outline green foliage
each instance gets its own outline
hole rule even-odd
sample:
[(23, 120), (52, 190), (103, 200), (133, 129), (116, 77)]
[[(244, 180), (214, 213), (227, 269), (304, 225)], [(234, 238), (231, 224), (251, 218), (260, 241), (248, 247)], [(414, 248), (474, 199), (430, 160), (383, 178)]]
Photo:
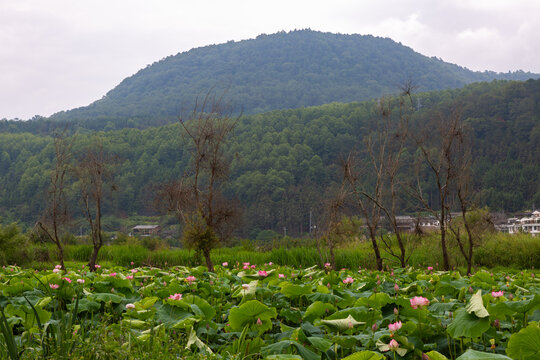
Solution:
[[(219, 92), (226, 91), (234, 106), (249, 114), (278, 109), (297, 108), (336, 102), (346, 102), (370, 99), (397, 92), (396, 86), (409, 78), (414, 80), (420, 91), (461, 87), (468, 83), (498, 79), (526, 80), (539, 75), (523, 72), (505, 73), (483, 72), (473, 72), (465, 68), (421, 55), (409, 48), (390, 39), (370, 36), (323, 33), (309, 30), (301, 30), (259, 36), (254, 39), (202, 47), (167, 57), (150, 65), (124, 80), (101, 99), (88, 106), (55, 114), (50, 120), (36, 119), (35, 124), (26, 122), (22, 124), (0, 123), (0, 129), (20, 128), (41, 131), (50, 131), (58, 121), (70, 121), (87, 129), (104, 130), (161, 125), (177, 118), (179, 106), (194, 104), (197, 94), (205, 94), (210, 87)], [(530, 106), (525, 102), (518, 106)]]
[[(236, 159), (231, 164), (230, 182), (225, 189), (226, 195), (233, 195), (240, 199), (245, 210), (240, 236), (255, 239), (261, 231), (273, 231), (280, 235), (286, 227), (288, 236), (297, 236), (308, 231), (310, 208), (313, 222), (320, 227), (324, 189), (339, 179), (337, 161), (339, 155), (347, 152), (375, 130), (378, 117), (374, 109), (375, 102), (332, 104), (316, 107), (273, 112), (243, 117), (237, 124), (227, 157)], [(539, 112), (540, 80), (531, 80), (523, 83), (499, 81), (487, 84), (473, 84), (461, 89), (419, 94), (412, 99), (419, 107), (411, 122), (412, 130), (428, 126), (435, 113), (447, 111), (456, 102), (461, 104), (464, 120), (474, 131), (473, 168), (474, 188), (477, 192), (476, 203), (481, 206), (488, 205), (491, 210), (516, 211), (540, 203), (540, 193), (536, 184), (540, 170), (537, 160), (540, 156), (537, 144), (540, 140)], [(175, 178), (185, 170), (190, 158), (186, 148), (182, 143), (178, 124), (141, 130), (126, 129), (102, 133), (103, 147), (123, 160), (117, 167), (116, 185), (118, 189), (114, 197), (105, 199), (106, 230), (129, 229), (137, 218), (134, 214), (148, 214), (153, 211), (149, 204), (152, 199), (152, 185)], [(44, 194), (53, 158), (52, 138), (38, 135), (0, 133), (0, 153), (6, 159), (4, 171), (0, 171), (0, 215), (4, 221), (13, 219), (26, 226), (33, 225), (43, 206), (43, 197), (35, 194)], [(80, 152), (92, 137), (81, 131), (74, 145), (74, 152)], [(413, 175), (411, 148), (404, 156), (404, 179)], [(68, 193), (74, 219), (82, 216), (73, 188)], [(415, 211), (417, 205), (404, 195), (400, 202), (401, 212)], [(164, 220), (164, 228), (177, 230), (171, 223)], [(427, 194), (434, 190), (432, 185), (425, 184)]]
[(0, 265), (5, 265), (24, 262), (29, 259), (25, 248), (28, 242), (27, 237), (22, 234), (20, 228), (15, 224), (4, 226), (0, 225)]
[(526, 360), (531, 359), (536, 359), (540, 357), (540, 326), (535, 322), (522, 329), (517, 333), (513, 334), (510, 338), (506, 352), (508, 356), (514, 359), (521, 359)]
[(229, 322), (232, 330), (238, 331), (242, 330), (246, 325), (253, 330), (262, 333), (272, 328), (272, 324), (271, 320), (277, 316), (276, 308), (269, 307), (256, 300), (251, 300), (237, 307), (230, 309)]
[(215, 247), (219, 240), (214, 231), (206, 222), (200, 214), (196, 213), (185, 221), (184, 228), (182, 236), (182, 240), (185, 246), (190, 249), (195, 249), (198, 251), (209, 251)]
[[(486, 360), (491, 359), (496, 360), (500, 359), (501, 360), (508, 360), (512, 359), (508, 357), (500, 354), (496, 354), (483, 352), (470, 349), (456, 359), (457, 360), (482, 360), (482, 359)], [(513, 359), (517, 359), (519, 358), (515, 358)]]
[(454, 313), (455, 317), (451, 324), (450, 324), (448, 328), (448, 332), (452, 337), (457, 338), (463, 337), (472, 338), (480, 337), (490, 327), (489, 318), (480, 318), (473, 314), (468, 313), (465, 309), (460, 309)]
[[(325, 270), (310, 267), (306, 269), (267, 264), (246, 270), (241, 264), (218, 266), (213, 274), (202, 269), (179, 266), (172, 268), (138, 267), (132, 268), (103, 266), (92, 273), (68, 265), (66, 271), (50, 268), (40, 272), (11, 266), (0, 269), (0, 357), (8, 359), (170, 359), (171, 355), (184, 359), (316, 359), (382, 359), (388, 357), (420, 358), (424, 354), (434, 359), (532, 359), (537, 357), (540, 331), (536, 321), (527, 322), (527, 315), (534, 317), (540, 297), (535, 271), (488, 273), (490, 289), (504, 289), (505, 296), (495, 297), (489, 292), (483, 296), (468, 289), (487, 282), (486, 273), (480, 271), (476, 277), (461, 277), (458, 272), (426, 271), (412, 268), (389, 271)], [(268, 274), (250, 283), (249, 298), (235, 295), (245, 288), (245, 279), (260, 272), (285, 274), (279, 278)], [(411, 299), (417, 296), (425, 297), (431, 305), (413, 309)], [(477, 318), (485, 303), (490, 312), (484, 318)], [(446, 290), (449, 286), (465, 290), (450, 295)], [(402, 289), (396, 294), (393, 283), (399, 283)], [(293, 289), (287, 297), (281, 292), (284, 288)], [(354, 284), (345, 284), (342, 279), (351, 277)], [(472, 316), (459, 326), (463, 315)], [(390, 330), (390, 324), (399, 325), (398, 329)], [(129, 286), (120, 287), (127, 281)]]

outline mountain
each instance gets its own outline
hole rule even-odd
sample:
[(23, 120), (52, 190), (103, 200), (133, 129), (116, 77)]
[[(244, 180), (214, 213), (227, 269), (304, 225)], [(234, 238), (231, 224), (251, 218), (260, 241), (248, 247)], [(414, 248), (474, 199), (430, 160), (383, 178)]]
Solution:
[[(242, 235), (254, 237), (262, 230), (271, 229), (281, 232), (284, 226), (291, 235), (306, 231), (310, 213), (313, 208), (313, 221), (318, 221), (322, 207), (322, 197), (329, 184), (339, 183), (338, 158), (354, 148), (362, 148), (365, 138), (374, 131), (380, 118), (375, 110), (377, 102), (373, 100), (364, 102), (339, 103), (243, 116), (238, 123), (228, 151), (232, 164), (228, 193), (241, 201), (245, 210)], [(457, 107), (461, 109), (464, 121), (474, 132), (474, 161), (472, 166), (477, 205), (500, 211), (516, 211), (540, 204), (540, 85), (540, 79), (523, 82), (498, 80), (490, 83), (474, 83), (458, 89), (422, 93), (414, 96), (415, 112), (411, 122), (411, 133), (423, 128), (434, 128), (431, 121)], [(128, 215), (151, 214), (152, 186), (180, 176), (189, 160), (189, 153), (182, 142), (178, 123), (143, 129), (125, 129), (98, 133), (105, 150), (122, 160), (116, 168), (115, 184), (118, 190), (107, 202), (105, 212), (117, 218)], [(19, 221), (28, 224), (34, 224), (41, 208), (54, 155), (51, 137), (26, 133), (20, 134), (0, 133), (0, 222)], [(75, 154), (82, 152), (94, 134), (80, 130), (73, 148)], [(414, 163), (403, 165), (403, 179), (414, 179)], [(79, 209), (75, 185), (69, 187), (74, 210)], [(436, 194), (433, 184), (425, 188), (427, 194)], [(415, 154), (415, 147), (410, 147), (408, 154)], [(396, 104), (393, 113), (398, 115), (399, 109)]]
[(225, 96), (236, 110), (249, 114), (278, 109), (289, 109), (338, 102), (361, 101), (395, 93), (399, 85), (410, 79), (417, 85), (417, 91), (423, 91), (461, 87), (468, 83), (498, 79), (526, 80), (540, 75), (520, 71), (512, 73), (476, 72), (438, 59), (424, 56), (405, 46), (390, 39), (364, 35), (352, 35), (325, 33), (308, 30), (300, 30), (259, 36), (253, 39), (207, 46), (170, 56), (152, 64), (125, 79), (101, 99), (87, 106), (54, 114), (50, 119), (76, 122), (80, 126), (96, 130), (108, 130), (129, 127), (145, 127), (165, 124), (178, 117), (182, 111), (190, 111), (197, 97), (204, 96), (211, 88), (218, 94), (226, 91)]

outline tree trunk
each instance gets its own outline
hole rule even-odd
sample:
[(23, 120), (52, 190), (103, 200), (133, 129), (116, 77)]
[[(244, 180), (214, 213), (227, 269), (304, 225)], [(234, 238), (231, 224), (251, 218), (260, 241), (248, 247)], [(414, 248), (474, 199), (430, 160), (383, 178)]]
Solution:
[(399, 258), (402, 269), (406, 267), (406, 250), (404, 246), (403, 241), (399, 232), (398, 230), (397, 232), (397, 226), (395, 226), (394, 229), (395, 229), (396, 239), (397, 239), (400, 250), (400, 254)]
[(214, 266), (210, 256), (210, 250), (204, 250), (204, 255), (207, 267), (209, 272), (214, 272)]
[(337, 270), (336, 267), (335, 259), (334, 248), (333, 242), (331, 242), (329, 247), (330, 257), (331, 265), (333, 270)]
[(372, 245), (375, 255), (376, 260), (377, 270), (382, 271), (383, 269), (383, 261), (380, 254), (380, 250), (377, 241), (376, 235), (372, 229), (370, 229), (370, 234)]
[(62, 246), (58, 246), (58, 252), (59, 260), (61, 267), (62, 270), (65, 271), (64, 256), (63, 250)]
[(93, 247), (93, 249), (88, 265), (91, 272), (94, 272), (98, 254), (100, 248), (99, 248), (96, 243)]
[(448, 253), (446, 243), (446, 232), (444, 228), (444, 225), (441, 225), (441, 243), (443, 259), (443, 267), (445, 271), (449, 271), (450, 270), (450, 266)]

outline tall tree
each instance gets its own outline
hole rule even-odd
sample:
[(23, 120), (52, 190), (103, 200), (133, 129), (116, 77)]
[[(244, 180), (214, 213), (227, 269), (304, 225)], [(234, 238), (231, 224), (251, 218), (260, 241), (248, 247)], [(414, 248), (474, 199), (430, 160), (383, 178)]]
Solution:
[(375, 182), (367, 190), (366, 179), (367, 179), (366, 172), (368, 166), (363, 162), (359, 160), (355, 153), (352, 151), (342, 163), (344, 180), (350, 188), (349, 192), (353, 198), (353, 202), (363, 218), (364, 223), (368, 231), (375, 257), (377, 269), (383, 271), (383, 260), (381, 254), (378, 238), (379, 232), (381, 225), (381, 207), (376, 204), (381, 203), (383, 186), (382, 179), (383, 169), (381, 164), (377, 162), (373, 162), (373, 167), (374, 177), (371, 179)]
[(47, 192), (46, 207), (40, 219), (37, 223), (38, 228), (50, 241), (56, 245), (58, 252), (58, 256), (61, 267), (65, 270), (63, 245), (61, 239), (62, 234), (70, 220), (65, 191), (66, 187), (66, 180), (70, 166), (72, 155), (72, 148), (74, 137), (67, 139), (66, 134), (67, 132), (65, 128), (64, 131), (57, 133), (54, 138), (54, 167), (51, 172), (50, 183), (49, 188)]
[(213, 263), (210, 256), (211, 250), (231, 236), (239, 217), (239, 208), (236, 202), (224, 197), (222, 189), (228, 178), (230, 162), (224, 151), (239, 117), (233, 117), (231, 109), (223, 104), (223, 99), (209, 92), (201, 102), (197, 101), (190, 115), (179, 119), (182, 131), (182, 135), (191, 154), (189, 166), (180, 180), (172, 181), (161, 186), (158, 193), (158, 199), (163, 202), (169, 212), (173, 212), (184, 227), (183, 240), (186, 245), (197, 250), (204, 258), (209, 271), (214, 271)]
[(95, 267), (99, 251), (103, 245), (102, 223), (103, 205), (105, 199), (106, 193), (109, 189), (115, 190), (115, 186), (111, 183), (113, 178), (114, 168), (116, 157), (110, 155), (105, 152), (100, 139), (94, 138), (92, 144), (87, 147), (75, 167), (75, 174), (78, 180), (83, 212), (91, 231), (91, 237), (93, 248), (88, 265), (91, 271), (95, 271)]
[[(440, 238), (444, 270), (450, 270), (450, 264), (447, 241), (447, 233), (450, 216), (451, 203), (456, 181), (460, 175), (459, 157), (461, 154), (459, 149), (463, 140), (464, 129), (460, 111), (455, 107), (447, 117), (440, 113), (435, 120), (435, 132), (430, 127), (412, 136), (416, 143), (420, 152), (417, 165), (417, 183), (413, 193), (420, 202), (425, 210), (430, 212), (439, 222)], [(422, 163), (428, 166), (424, 173), (429, 181), (429, 173), (436, 186), (437, 196), (436, 201), (430, 201), (423, 190), (421, 177)]]
[[(400, 230), (397, 218), (398, 216), (400, 195), (404, 194), (403, 185), (398, 176), (403, 165), (402, 156), (406, 150), (410, 119), (414, 109), (412, 103), (412, 92), (414, 87), (410, 80), (401, 87), (402, 92), (398, 99), (399, 107), (399, 113), (397, 117), (393, 116), (392, 111), (391, 101), (383, 99), (379, 101), (379, 113), (381, 117), (377, 131), (373, 138), (368, 138), (366, 147), (373, 167), (376, 171), (377, 177), (382, 177), (376, 181), (382, 183), (382, 196), (377, 198), (365, 193), (364, 194), (380, 208), (387, 219), (393, 234), (381, 234), (380, 238), (386, 252), (400, 262), (401, 267), (405, 267), (410, 256), (407, 252), (407, 237)], [(394, 251), (393, 240), (394, 236), (400, 252)]]
[(493, 228), (489, 213), (486, 209), (475, 209), (475, 205), (473, 201), (475, 193), (473, 186), (471, 171), (472, 163), (472, 129), (467, 128), (461, 121), (459, 126), (462, 130), (460, 134), (455, 146), (455, 156), (453, 156), (454, 165), (456, 172), (454, 190), (455, 207), (459, 209), (460, 215), (458, 219), (452, 219), (449, 223), (449, 228), (457, 244), (459, 249), (467, 264), (467, 274), (470, 274), (472, 270), (474, 247), (478, 246), (483, 234)]

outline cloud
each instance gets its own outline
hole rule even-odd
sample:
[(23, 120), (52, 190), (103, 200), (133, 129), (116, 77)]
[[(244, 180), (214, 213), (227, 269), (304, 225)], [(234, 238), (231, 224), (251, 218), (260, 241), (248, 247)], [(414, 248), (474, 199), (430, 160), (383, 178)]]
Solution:
[(540, 0), (388, 0), (370, 1), (276, 0), (272, 1), (222, 0), (179, 1), (115, 0), (74, 1), (70, 0), (18, 0), (0, 2), (0, 65), (3, 83), (0, 89), (0, 118), (30, 117), (36, 114), (49, 115), (54, 112), (88, 104), (100, 98), (123, 79), (159, 59), (200, 46), (255, 37), (259, 34), (304, 28), (331, 32), (368, 34), (389, 37), (427, 56), (436, 56), (472, 69), (504, 71), (522, 69), (540, 73)]

